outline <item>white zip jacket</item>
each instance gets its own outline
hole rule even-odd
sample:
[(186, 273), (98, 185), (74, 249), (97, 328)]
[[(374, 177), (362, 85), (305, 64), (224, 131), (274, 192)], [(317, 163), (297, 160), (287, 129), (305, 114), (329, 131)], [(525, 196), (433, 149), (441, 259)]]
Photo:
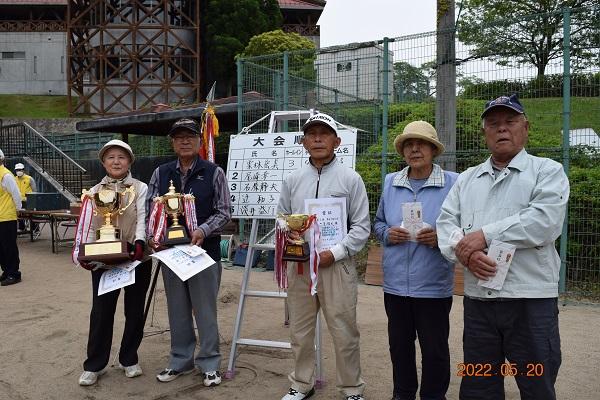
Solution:
[(350, 168), (341, 164), (335, 156), (330, 163), (322, 167), (320, 171), (311, 164), (303, 167), (293, 172), (284, 179), (281, 191), (277, 212), (284, 214), (290, 214), (305, 213), (304, 200), (314, 198), (345, 197), (348, 216), (348, 233), (342, 241), (330, 249), (336, 261), (355, 255), (363, 248), (370, 234), (369, 204), (365, 186), (360, 175)]

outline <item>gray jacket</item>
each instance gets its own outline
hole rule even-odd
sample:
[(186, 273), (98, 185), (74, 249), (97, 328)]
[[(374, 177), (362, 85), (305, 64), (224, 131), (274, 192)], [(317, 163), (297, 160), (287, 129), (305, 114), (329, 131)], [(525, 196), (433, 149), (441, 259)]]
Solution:
[(348, 234), (342, 241), (330, 249), (336, 261), (355, 255), (363, 248), (370, 234), (369, 206), (365, 186), (360, 175), (350, 168), (341, 164), (334, 158), (330, 163), (324, 166), (319, 170), (311, 164), (293, 172), (285, 178), (282, 186), (277, 213), (289, 214), (304, 213), (304, 200), (313, 198), (346, 197), (346, 207), (348, 214)]

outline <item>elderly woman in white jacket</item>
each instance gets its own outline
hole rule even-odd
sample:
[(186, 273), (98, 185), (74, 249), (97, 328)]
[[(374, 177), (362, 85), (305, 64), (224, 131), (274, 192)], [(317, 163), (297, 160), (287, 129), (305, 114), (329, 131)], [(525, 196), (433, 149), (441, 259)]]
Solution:
[[(116, 188), (120, 187), (133, 186), (136, 198), (133, 204), (113, 222), (121, 231), (121, 238), (129, 243), (130, 259), (144, 261), (135, 268), (135, 283), (124, 288), (125, 294), (124, 299), (125, 325), (119, 352), (119, 368), (124, 370), (127, 377), (131, 378), (142, 375), (142, 370), (139, 364), (137, 351), (143, 337), (144, 317), (144, 304), (150, 280), (151, 270), (151, 262), (145, 254), (145, 201), (147, 189), (146, 184), (132, 177), (129, 169), (134, 160), (134, 156), (130, 146), (121, 140), (111, 140), (103, 146), (98, 154), (107, 175), (95, 186), (91, 189), (91, 193), (97, 192), (103, 185)], [(90, 327), (87, 348), (87, 358), (82, 366), (84, 370), (79, 379), (79, 385), (86, 386), (95, 384), (99, 376), (106, 372), (105, 368), (109, 360), (112, 341), (114, 317), (120, 289), (98, 296), (98, 289), (101, 276), (107, 270), (95, 263), (88, 263), (78, 260), (74, 249), (74, 262), (91, 271), (93, 301), (90, 316)], [(81, 242), (90, 242), (95, 240), (95, 229), (102, 225), (102, 216), (98, 215), (91, 219), (85, 229), (87, 234), (81, 235)], [(78, 229), (78, 235), (86, 221), (80, 218)]]

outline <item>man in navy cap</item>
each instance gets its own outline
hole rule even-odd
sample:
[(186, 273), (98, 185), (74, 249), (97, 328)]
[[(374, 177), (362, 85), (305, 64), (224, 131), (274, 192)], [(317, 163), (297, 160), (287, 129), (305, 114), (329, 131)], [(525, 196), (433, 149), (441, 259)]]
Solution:
[[(217, 298), (221, 277), (220, 248), (220, 234), (223, 227), (230, 219), (230, 197), (227, 182), (223, 169), (214, 163), (201, 159), (198, 154), (202, 142), (200, 126), (197, 121), (187, 118), (182, 118), (175, 122), (168, 133), (177, 159), (158, 167), (154, 172), (148, 185), (147, 210), (152, 210), (151, 204), (154, 197), (166, 194), (172, 181), (177, 193), (193, 193), (198, 228), (190, 233), (191, 244), (202, 246), (216, 263), (185, 281), (181, 280), (177, 275), (163, 264), (162, 271), (167, 302), (171, 337), (171, 350), (168, 366), (156, 376), (159, 382), (169, 382), (196, 369), (201, 372), (204, 386), (218, 386), (221, 382), (219, 368), (221, 359), (217, 318)], [(195, 318), (200, 348), (195, 356), (196, 344), (196, 337), (193, 324)], [(154, 243), (151, 238), (150, 245), (156, 249), (160, 247), (160, 243)]]
[[(554, 385), (561, 362), (557, 304), (560, 261), (554, 243), (561, 233), (569, 195), (569, 183), (561, 164), (547, 158), (535, 157), (525, 152), (529, 126), (523, 106), (515, 95), (500, 97), (487, 103), (482, 114), (483, 131), (491, 156), (484, 162), (463, 172), (443, 203), (441, 213), (437, 221), (438, 243), (444, 256), (465, 266), (464, 328), (463, 341), (464, 360), (457, 372), (463, 376), (460, 391), (460, 400), (504, 399), (504, 376), (514, 376), (523, 399), (556, 399)], [(506, 251), (503, 257), (495, 249)], [(492, 259), (493, 252), (499, 256)]]

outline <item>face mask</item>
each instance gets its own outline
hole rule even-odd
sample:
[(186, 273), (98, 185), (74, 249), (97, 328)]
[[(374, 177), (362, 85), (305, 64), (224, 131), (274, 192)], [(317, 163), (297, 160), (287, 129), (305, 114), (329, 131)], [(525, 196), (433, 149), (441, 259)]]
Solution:
[(24, 175), (24, 172), (22, 171), (18, 171), (16, 172), (17, 176), (18, 176), (20, 177)]

